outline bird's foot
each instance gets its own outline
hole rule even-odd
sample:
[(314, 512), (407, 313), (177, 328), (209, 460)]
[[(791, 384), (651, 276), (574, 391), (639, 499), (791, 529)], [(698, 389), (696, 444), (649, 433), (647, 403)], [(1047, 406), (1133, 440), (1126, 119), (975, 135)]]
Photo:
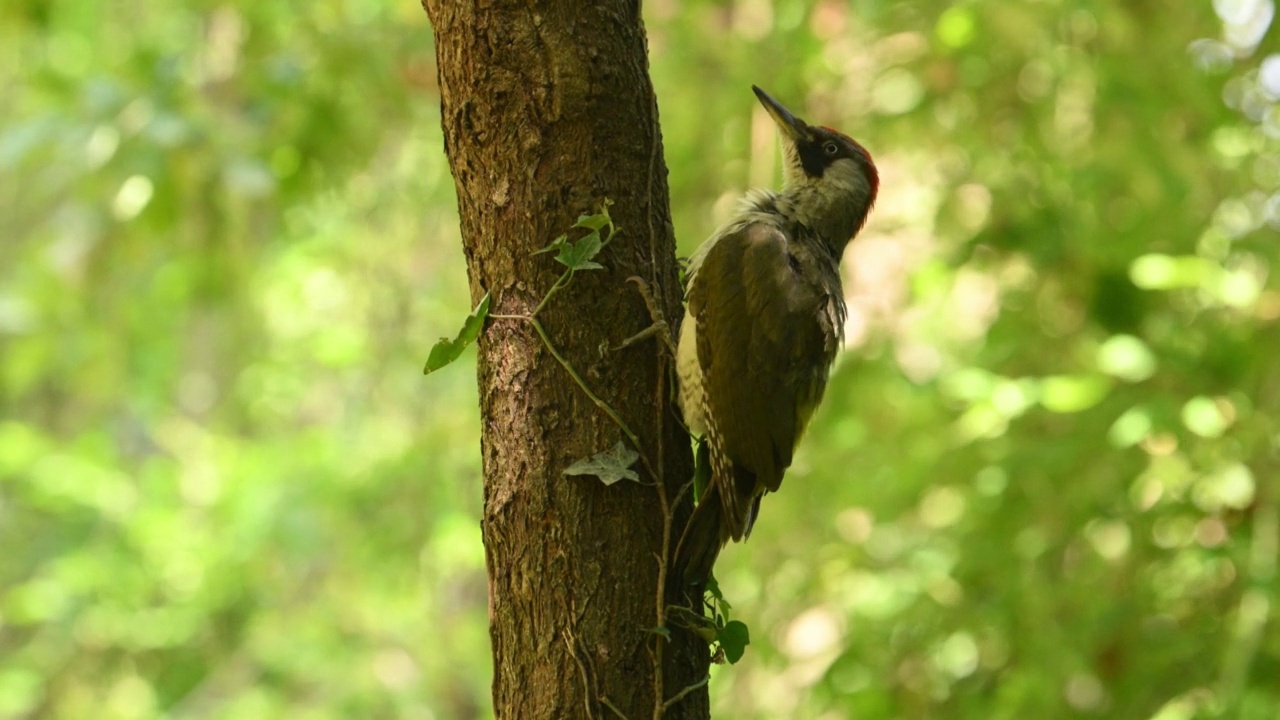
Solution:
[(635, 284), (639, 293), (644, 301), (652, 320), (652, 324), (623, 341), (614, 351), (620, 351), (648, 339), (657, 337), (674, 358), (676, 349), (671, 336), (670, 327), (655, 299), (648, 283), (643, 279), (637, 276), (630, 276), (628, 282)]
[(614, 348), (614, 351), (619, 351), (656, 336), (660, 337), (668, 348), (671, 348), (669, 328), (665, 321), (656, 322), (624, 340), (621, 344)]

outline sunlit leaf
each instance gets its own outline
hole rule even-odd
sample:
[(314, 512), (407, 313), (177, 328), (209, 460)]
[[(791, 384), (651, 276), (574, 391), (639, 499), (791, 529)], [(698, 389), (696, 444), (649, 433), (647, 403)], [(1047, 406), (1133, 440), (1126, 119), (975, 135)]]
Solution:
[(1173, 256), (1162, 254), (1146, 254), (1135, 259), (1130, 266), (1130, 279), (1140, 288), (1155, 290), (1167, 290), (1200, 286), (1217, 268), (1210, 260), (1196, 256)]
[(994, 385), (990, 393), (990, 404), (998, 412), (1005, 417), (1012, 418), (1021, 414), (1036, 402), (1040, 386), (1032, 380), (1024, 379), (1018, 381), (1001, 378)]
[(1253, 474), (1245, 464), (1233, 463), (1199, 480), (1194, 487), (1192, 493), (1193, 502), (1205, 512), (1218, 512), (1224, 509), (1241, 510), (1246, 508), (1254, 501), (1256, 488)]
[(466, 347), (478, 337), (488, 313), (490, 301), (490, 295), (486, 293), (473, 311), (466, 319), (458, 334), (452, 339), (442, 338), (433, 346), (424, 369), (424, 374), (429, 374), (446, 366), (458, 358)]
[(979, 648), (972, 635), (968, 632), (960, 631), (952, 634), (939, 646), (934, 654), (934, 660), (939, 667), (955, 678), (962, 678), (970, 675), (978, 668), (979, 654)]
[(1148, 412), (1141, 408), (1130, 408), (1113, 422), (1108, 432), (1108, 439), (1112, 446), (1119, 448), (1128, 448), (1140, 442), (1152, 430), (1152, 421)]
[(1217, 437), (1223, 434), (1229, 425), (1228, 419), (1213, 399), (1203, 396), (1196, 396), (1185, 403), (1182, 409), (1181, 416), (1184, 425), (1192, 432), (1203, 437)]
[(958, 49), (967, 45), (973, 40), (975, 33), (975, 22), (972, 8), (964, 5), (953, 5), (941, 13), (935, 27), (935, 32), (939, 40), (946, 46), (953, 49)]
[(1238, 269), (1231, 271), (1225, 271), (1217, 274), (1213, 282), (1209, 283), (1207, 288), (1218, 301), (1227, 306), (1239, 308), (1245, 308), (1254, 304), (1260, 296), (1262, 291), (1262, 286), (1257, 277), (1251, 272), (1245, 269)]
[(1097, 357), (1098, 368), (1103, 372), (1129, 382), (1139, 382), (1152, 376), (1156, 368), (1156, 360), (1154, 355), (1144, 342), (1132, 335), (1115, 335), (1107, 340), (1099, 349)]
[(989, 371), (975, 367), (965, 367), (942, 377), (940, 381), (940, 387), (942, 391), (953, 398), (970, 401), (984, 400), (990, 397), (995, 388), (999, 378)]
[(1110, 561), (1117, 561), (1121, 559), (1128, 553), (1132, 540), (1132, 534), (1128, 525), (1122, 521), (1116, 520), (1094, 519), (1085, 526), (1085, 536), (1099, 555)]
[(1095, 375), (1062, 375), (1043, 378), (1040, 384), (1040, 402), (1046, 409), (1060, 413), (1074, 413), (1090, 408), (1102, 400), (1110, 389), (1110, 384), (1105, 377)]

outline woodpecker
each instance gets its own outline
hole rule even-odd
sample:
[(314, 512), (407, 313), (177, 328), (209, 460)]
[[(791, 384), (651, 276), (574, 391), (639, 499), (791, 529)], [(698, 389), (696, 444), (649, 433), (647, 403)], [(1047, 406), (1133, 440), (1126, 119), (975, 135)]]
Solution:
[(784, 168), (783, 190), (753, 190), (744, 198), (735, 216), (702, 244), (690, 259), (686, 287), (686, 309), (676, 345), (679, 403), (691, 433), (704, 437), (699, 459), (710, 466), (710, 477), (677, 547), (671, 578), (688, 587), (706, 582), (721, 547), (730, 539), (741, 541), (750, 534), (763, 494), (778, 490), (806, 424), (821, 399), (842, 337), (846, 311), (839, 272), (843, 250), (863, 226), (878, 194), (878, 172), (867, 150), (853, 139), (830, 128), (810, 126), (756, 86), (753, 90), (780, 130)]

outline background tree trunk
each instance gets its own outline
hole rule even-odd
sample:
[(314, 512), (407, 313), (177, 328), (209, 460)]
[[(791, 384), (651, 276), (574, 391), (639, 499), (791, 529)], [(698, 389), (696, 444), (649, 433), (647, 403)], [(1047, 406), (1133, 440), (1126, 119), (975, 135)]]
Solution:
[[(456, 185), (473, 301), (490, 291), (495, 314), (530, 314), (563, 269), (548, 254), (532, 255), (609, 197), (620, 232), (598, 258), (606, 270), (580, 273), (539, 315), (553, 342), (587, 382), (638, 434), (671, 500), (692, 473), (688, 443), (669, 402), (665, 360), (652, 340), (621, 351), (610, 350), (651, 322), (641, 297), (625, 280), (634, 274), (650, 282), (668, 319), (679, 319), (680, 296), (656, 103), (647, 72), (646, 42), (638, 2), (628, 0), (467, 3), (450, 0), (424, 0), (435, 34), (445, 141)], [(612, 717), (606, 702), (630, 718), (656, 717), (655, 706), (707, 676), (707, 645), (689, 633), (676, 632), (659, 650), (653, 629), (659, 618), (658, 561), (663, 548), (663, 513), (656, 485), (625, 482), (609, 487), (590, 477), (567, 477), (561, 472), (575, 461), (611, 447), (622, 437), (618, 427), (571, 381), (526, 321), (493, 318), (480, 339), (478, 375), (482, 408), (485, 499), (482, 525), (488, 566), (495, 711), (498, 718)], [(705, 686), (672, 707), (667, 717), (706, 718)], [(684, 498), (674, 527), (682, 528), (690, 507)], [(655, 651), (665, 671), (654, 677)]]

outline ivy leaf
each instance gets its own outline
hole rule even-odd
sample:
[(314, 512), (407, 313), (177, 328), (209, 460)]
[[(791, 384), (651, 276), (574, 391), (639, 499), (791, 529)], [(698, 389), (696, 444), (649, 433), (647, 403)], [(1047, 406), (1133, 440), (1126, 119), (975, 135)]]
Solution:
[(554, 251), (558, 253), (554, 259), (572, 270), (604, 269), (602, 265), (592, 261), (602, 248), (603, 244), (598, 231), (594, 230), (575, 242), (569, 241), (566, 235), (562, 235), (547, 246), (534, 252), (535, 255)]
[(455, 338), (451, 340), (447, 338), (442, 338), (433, 346), (423, 371), (424, 374), (429, 374), (448, 365), (458, 358), (466, 347), (477, 338), (487, 316), (490, 304), (490, 294), (486, 293), (473, 311), (465, 320), (463, 326)]
[(595, 231), (599, 231), (606, 227), (612, 225), (612, 220), (607, 211), (607, 205), (602, 208), (601, 213), (590, 215), (581, 215), (573, 227), (587, 228)]
[[(561, 235), (545, 247), (535, 252), (535, 255), (553, 251), (557, 253), (555, 260), (573, 271), (597, 269), (604, 269), (601, 264), (594, 262), (594, 259), (615, 233), (613, 222), (608, 213), (609, 200), (605, 200), (599, 213), (579, 216), (573, 227), (586, 229), (590, 231), (575, 242), (569, 240), (567, 235)], [(602, 239), (600, 232), (608, 227), (608, 235)]]
[(639, 459), (638, 453), (630, 449), (620, 440), (612, 449), (600, 452), (588, 459), (579, 460), (562, 472), (566, 475), (595, 475), (607, 486), (614, 484), (620, 480), (626, 479), (638, 482), (640, 478), (637, 472), (628, 468)]
[(744, 656), (746, 646), (750, 644), (749, 630), (746, 624), (740, 621), (732, 621), (717, 629), (716, 635), (727, 660), (730, 664), (734, 664)]
[(613, 232), (613, 221), (609, 214), (608, 209), (614, 202), (607, 198), (603, 201), (599, 214), (585, 215), (580, 216), (574, 226), (591, 229), (597, 231), (601, 230), (607, 226), (611, 229), (608, 235), (612, 236)]
[(553, 251), (561, 251), (564, 246), (568, 244), (568, 239), (567, 235), (562, 234), (546, 246), (531, 253), (535, 255), (541, 254)]
[(573, 270), (598, 269), (604, 267), (591, 261), (599, 252), (603, 245), (598, 231), (593, 230), (575, 243), (566, 243), (557, 256), (556, 260)]
[(732, 606), (725, 598), (713, 573), (707, 577), (705, 586), (706, 592), (710, 594), (714, 600), (720, 613), (727, 616), (728, 612)]
[(719, 601), (723, 601), (724, 599), (723, 595), (713, 574), (710, 574), (706, 580), (706, 590), (714, 598)]

